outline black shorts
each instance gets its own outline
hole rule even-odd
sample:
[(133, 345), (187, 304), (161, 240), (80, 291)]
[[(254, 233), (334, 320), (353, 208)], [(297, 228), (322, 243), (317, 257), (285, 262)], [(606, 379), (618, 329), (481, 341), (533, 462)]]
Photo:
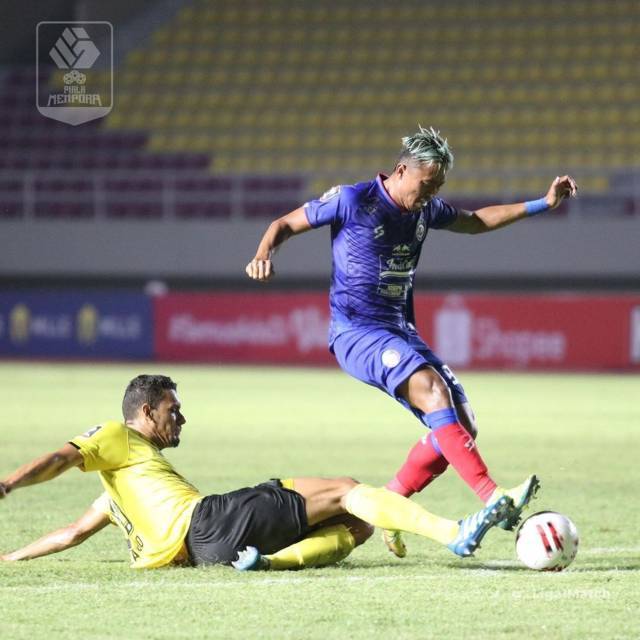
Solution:
[(193, 565), (228, 564), (237, 559), (238, 552), (248, 546), (254, 546), (263, 554), (273, 553), (301, 539), (309, 531), (304, 498), (296, 492), (282, 487), (278, 479), (250, 488), (245, 488), (221, 495), (211, 495), (204, 498), (195, 508), (185, 542)]

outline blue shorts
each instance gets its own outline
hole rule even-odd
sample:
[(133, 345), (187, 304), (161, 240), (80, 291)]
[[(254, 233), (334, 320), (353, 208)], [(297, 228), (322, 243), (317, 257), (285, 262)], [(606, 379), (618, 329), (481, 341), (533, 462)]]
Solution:
[(437, 371), (450, 389), (454, 406), (468, 401), (462, 386), (448, 366), (440, 360), (414, 330), (405, 330), (398, 328), (384, 328), (378, 327), (355, 327), (338, 334), (332, 345), (332, 349), (341, 368), (355, 378), (384, 391), (397, 400), (422, 420), (421, 412), (413, 408), (402, 398), (397, 395), (397, 388), (420, 368), (431, 367)]

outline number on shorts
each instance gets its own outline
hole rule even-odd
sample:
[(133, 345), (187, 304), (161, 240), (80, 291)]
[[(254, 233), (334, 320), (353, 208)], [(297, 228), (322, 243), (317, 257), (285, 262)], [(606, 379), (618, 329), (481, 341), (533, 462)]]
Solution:
[(447, 366), (446, 364), (442, 366), (442, 371), (444, 374), (453, 385), (458, 386), (460, 385), (460, 383), (448, 365)]

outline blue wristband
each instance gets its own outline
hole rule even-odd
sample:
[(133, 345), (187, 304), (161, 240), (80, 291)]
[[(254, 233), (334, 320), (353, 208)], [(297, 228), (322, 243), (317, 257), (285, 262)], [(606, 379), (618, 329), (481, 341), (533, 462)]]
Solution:
[(548, 210), (549, 206), (545, 198), (541, 198), (537, 200), (529, 201), (525, 202), (525, 209), (528, 216), (533, 216), (539, 214)]

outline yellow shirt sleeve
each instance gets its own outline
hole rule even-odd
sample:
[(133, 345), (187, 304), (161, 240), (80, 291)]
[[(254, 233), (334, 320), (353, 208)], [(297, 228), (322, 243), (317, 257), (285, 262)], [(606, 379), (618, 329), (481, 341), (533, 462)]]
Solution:
[(124, 424), (113, 421), (105, 423), (94, 428), (70, 441), (79, 451), (83, 457), (84, 463), (82, 467), (84, 471), (104, 471), (118, 468), (127, 462), (129, 451), (129, 445), (128, 430)]
[(110, 498), (106, 491), (105, 491), (92, 503), (91, 507), (96, 510), (102, 513), (111, 517)]

